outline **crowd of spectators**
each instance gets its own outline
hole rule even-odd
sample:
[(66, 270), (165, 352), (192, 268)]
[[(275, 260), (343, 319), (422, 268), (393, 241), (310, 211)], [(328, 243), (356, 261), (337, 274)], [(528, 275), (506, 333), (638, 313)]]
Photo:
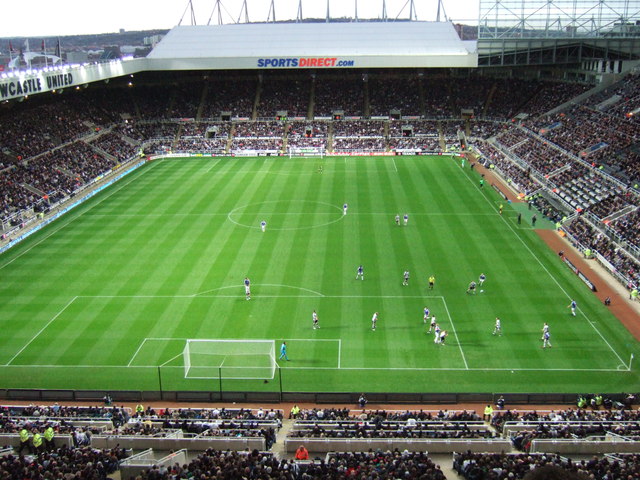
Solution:
[(559, 455), (547, 454), (488, 454), (474, 453), (469, 452), (454, 454), (454, 469), (467, 480), (493, 480), (522, 479), (533, 470), (550, 465), (558, 466), (564, 471), (580, 474), (579, 478), (611, 480), (616, 479), (634, 479), (640, 477), (640, 455), (632, 454), (613, 457), (594, 458), (574, 461)]
[(577, 163), (569, 163), (567, 168), (563, 169), (548, 177), (551, 183), (558, 187), (566, 187), (570, 184), (579, 181), (595, 183), (600, 183), (604, 181), (601, 178), (597, 179), (591, 175), (589, 170), (581, 164)]
[(477, 147), (480, 153), (480, 161), (490, 169), (492, 165), (497, 170), (514, 189), (520, 193), (527, 195), (542, 187), (531, 178), (531, 172), (523, 169), (517, 164), (507, 159), (503, 153), (488, 142), (479, 141)]
[[(421, 116), (422, 112), (420, 96), (420, 85), (418, 76), (415, 74), (406, 77), (402, 76), (381, 77), (371, 76), (368, 82), (369, 93), (370, 115), (375, 116), (388, 116), (393, 111), (399, 111), (402, 116)], [(402, 84), (402, 88), (397, 87)]]
[(586, 100), (550, 117), (543, 117), (528, 122), (531, 127), (539, 131), (550, 125), (556, 125), (545, 133), (546, 138), (576, 155), (580, 155), (590, 162), (606, 166), (612, 174), (631, 184), (637, 183), (640, 179), (640, 167), (637, 161), (638, 156), (635, 150), (640, 127), (635, 115), (631, 115), (640, 97), (640, 76), (631, 73), (621, 82), (591, 97)]
[(426, 137), (422, 136), (420, 137), (393, 137), (389, 139), (389, 147), (391, 150), (412, 149), (419, 149), (428, 152), (438, 152), (442, 150), (440, 144), (439, 137)]
[(240, 151), (245, 150), (264, 151), (281, 152), (283, 143), (282, 138), (265, 138), (261, 139), (257, 138), (234, 138), (231, 147), (231, 151)]
[(317, 117), (327, 117), (331, 118), (334, 112), (338, 111), (342, 111), (345, 116), (362, 116), (364, 113), (364, 84), (362, 75), (358, 74), (349, 74), (337, 76), (322, 75), (318, 74), (315, 80), (315, 89), (313, 113)]
[(444, 480), (445, 476), (441, 469), (424, 452), (414, 453), (395, 450), (358, 453), (330, 453), (327, 458), (298, 463), (291, 460), (279, 460), (271, 455), (256, 451), (246, 452), (217, 451), (209, 449), (187, 464), (183, 465), (176, 464), (166, 467), (155, 467), (142, 473), (137, 479), (142, 480), (172, 480), (198, 478), (235, 479), (241, 478), (269, 480), (328, 480), (350, 478), (368, 478), (380, 480), (400, 478), (410, 480)]
[(431, 120), (421, 120), (415, 119), (413, 120), (391, 120), (388, 124), (388, 133), (390, 137), (403, 137), (403, 128), (410, 128), (414, 136), (439, 136), (438, 122)]
[(231, 122), (211, 122), (207, 121), (203, 122), (197, 122), (185, 122), (181, 124), (182, 130), (180, 134), (181, 138), (186, 137), (205, 137), (209, 131), (209, 137), (220, 138), (228, 138), (231, 130)]
[(221, 76), (211, 79), (208, 89), (208, 94), (202, 106), (202, 118), (219, 118), (223, 112), (229, 112), (233, 118), (252, 118), (257, 89), (257, 79), (253, 78), (230, 76)]
[(618, 212), (628, 206), (625, 196), (621, 191), (617, 194), (611, 195), (603, 199), (597, 203), (591, 206), (588, 210), (599, 218), (604, 219), (609, 216)]
[(287, 135), (290, 140), (294, 138), (325, 138), (328, 136), (329, 126), (329, 122), (325, 121), (289, 121), (287, 125)]
[(193, 137), (189, 138), (182, 138), (174, 143), (172, 147), (172, 152), (196, 152), (223, 153), (226, 151), (227, 139), (219, 138), (208, 139), (201, 137)]
[(311, 465), (306, 465), (300, 478), (304, 480), (336, 479), (349, 478), (393, 479), (422, 480), (444, 480), (445, 476), (441, 469), (423, 452), (416, 453), (396, 450), (390, 451), (374, 451), (358, 453), (350, 452), (329, 454), (326, 461), (314, 461)]
[(333, 149), (334, 152), (365, 151), (387, 151), (387, 140), (383, 137), (379, 137), (375, 138), (371, 137), (364, 137), (356, 138), (341, 137), (337, 138), (334, 138)]
[(176, 122), (141, 121), (129, 121), (116, 127), (114, 131), (132, 139), (136, 140), (140, 142), (147, 141), (151, 139), (175, 139), (178, 134), (180, 124)]
[(234, 124), (235, 129), (232, 131), (234, 139), (243, 138), (278, 138), (282, 139), (284, 132), (284, 122), (274, 121), (257, 121), (253, 122), (238, 122)]
[(478, 120), (474, 119), (475, 120), (469, 121), (470, 137), (477, 139), (488, 139), (496, 135), (501, 131), (506, 129), (510, 126), (502, 122)]
[(123, 162), (135, 156), (139, 149), (139, 145), (128, 142), (120, 135), (114, 132), (110, 132), (100, 136), (96, 140), (92, 140), (91, 144), (116, 158), (118, 162)]
[(333, 136), (339, 138), (344, 137), (348, 138), (361, 137), (380, 137), (384, 135), (385, 125), (383, 121), (372, 120), (354, 121), (339, 121), (334, 123), (333, 128)]
[(548, 175), (570, 163), (571, 159), (556, 149), (532, 136), (529, 135), (522, 130), (516, 127), (512, 127), (496, 137), (496, 141), (505, 147), (515, 155), (530, 165), (535, 170), (544, 175)]
[[(640, 248), (640, 209), (637, 209), (632, 212), (611, 222), (610, 225), (618, 234), (638, 248)], [(636, 197), (634, 204), (637, 206), (640, 203)]]
[(65, 446), (50, 452), (42, 452), (37, 455), (16, 455), (10, 454), (3, 457), (0, 463), (0, 478), (7, 479), (66, 479), (103, 480), (118, 469), (119, 463), (129, 455), (125, 450), (118, 448), (99, 450), (88, 447), (70, 448)]
[(640, 260), (627, 254), (613, 241), (600, 231), (595, 228), (582, 217), (578, 217), (569, 224), (563, 227), (567, 233), (583, 246), (593, 251), (598, 253), (614, 267), (616, 271), (626, 278), (631, 284), (640, 285)]
[(34, 405), (32, 404), (23, 406), (19, 405), (0, 406), (0, 418), (5, 417), (43, 417), (66, 418), (74, 417), (89, 418), (111, 418), (117, 415), (130, 415), (129, 409), (124, 407), (110, 406), (62, 406), (55, 403), (51, 405)]
[(265, 75), (262, 85), (257, 113), (257, 118), (274, 118), (279, 111), (284, 111), (288, 117), (306, 117), (308, 113), (310, 93), (310, 83), (308, 78), (291, 77), (275, 78)]
[(329, 122), (289, 121), (286, 126), (287, 138), (287, 146), (300, 148), (307, 147), (322, 148), (326, 149), (329, 129)]

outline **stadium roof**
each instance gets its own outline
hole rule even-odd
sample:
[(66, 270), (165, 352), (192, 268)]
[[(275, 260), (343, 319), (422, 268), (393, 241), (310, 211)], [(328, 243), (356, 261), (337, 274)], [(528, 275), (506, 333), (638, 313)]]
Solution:
[(204, 26), (179, 26), (172, 29), (147, 57), (153, 65), (162, 70), (185, 69), (276, 69), (299, 68), (334, 68), (453, 67), (477, 67), (477, 55), (475, 44), (461, 41), (451, 23), (439, 22), (404, 22), (305, 23), (277, 23)]

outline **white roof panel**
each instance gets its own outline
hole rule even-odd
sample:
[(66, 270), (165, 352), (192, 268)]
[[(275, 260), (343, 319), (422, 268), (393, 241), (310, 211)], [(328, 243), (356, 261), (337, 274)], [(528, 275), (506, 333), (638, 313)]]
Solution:
[[(342, 67), (362, 68), (369, 67), (424, 67), (437, 66), (446, 67), (477, 66), (477, 52), (466, 43), (460, 40), (452, 24), (441, 22), (404, 22), (305, 23), (294, 23), (240, 24), (213, 26), (179, 26), (172, 29), (146, 58), (166, 68), (275, 68)], [(335, 61), (321, 60), (312, 63), (300, 59), (335, 59)]]

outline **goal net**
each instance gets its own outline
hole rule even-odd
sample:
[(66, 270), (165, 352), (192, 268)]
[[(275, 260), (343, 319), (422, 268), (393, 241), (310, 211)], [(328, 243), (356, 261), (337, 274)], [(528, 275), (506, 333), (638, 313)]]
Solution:
[(271, 340), (257, 340), (187, 339), (183, 352), (185, 374), (185, 378), (198, 379), (222, 378), (229, 379), (270, 379), (274, 377), (276, 365), (275, 352), (275, 342)]

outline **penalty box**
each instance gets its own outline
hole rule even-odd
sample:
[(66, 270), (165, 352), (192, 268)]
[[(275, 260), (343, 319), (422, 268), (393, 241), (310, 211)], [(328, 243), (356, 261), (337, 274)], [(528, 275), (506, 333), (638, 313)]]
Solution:
[(127, 366), (146, 367), (171, 367), (183, 369), (185, 378), (192, 379), (224, 378), (233, 379), (266, 379), (273, 378), (277, 367), (294, 367), (278, 359), (281, 342), (287, 342), (289, 358), (294, 358), (296, 367), (340, 368), (341, 358), (341, 339), (284, 339), (280, 340), (250, 339), (207, 339), (161, 338), (148, 337), (144, 338), (131, 358)]

